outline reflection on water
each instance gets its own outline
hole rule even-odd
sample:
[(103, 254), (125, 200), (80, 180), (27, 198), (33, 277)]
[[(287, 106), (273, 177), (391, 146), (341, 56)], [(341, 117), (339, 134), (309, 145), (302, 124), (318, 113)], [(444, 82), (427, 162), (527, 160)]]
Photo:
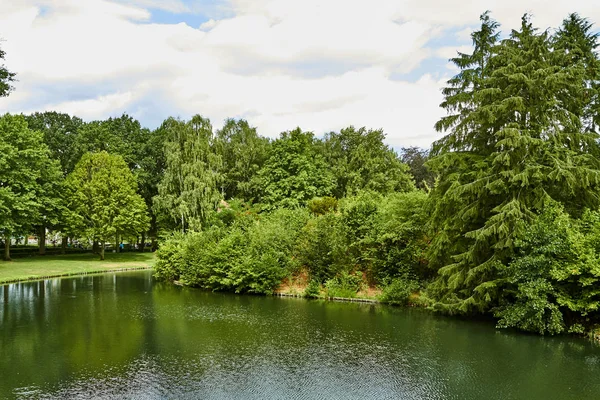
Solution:
[(433, 316), (418, 310), (408, 310), (368, 304), (341, 303), (219, 294), (154, 282), (149, 270), (16, 284), (0, 287), (0, 396), (10, 398), (90, 398), (329, 399), (371, 398), (380, 399), (600, 399), (600, 348), (586, 341), (569, 338), (544, 338), (494, 330), (490, 323), (478, 323)]

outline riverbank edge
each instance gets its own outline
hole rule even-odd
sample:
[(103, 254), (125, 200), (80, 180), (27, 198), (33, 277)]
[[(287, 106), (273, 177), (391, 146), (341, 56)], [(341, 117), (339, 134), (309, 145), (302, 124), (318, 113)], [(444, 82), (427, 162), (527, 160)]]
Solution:
[(307, 297), (301, 294), (281, 293), (276, 292), (271, 295), (274, 297), (286, 297), (307, 299), (322, 300), (332, 301), (355, 302), (361, 303), (382, 304), (386, 304), (376, 299), (360, 298), (333, 297), (329, 297), (325, 296), (321, 297)]
[(56, 278), (73, 277), (104, 273), (121, 272), (139, 270), (150, 270), (154, 268), (153, 266), (145, 266), (141, 267), (127, 267), (121, 268), (103, 269), (81, 272), (64, 273), (60, 274), (55, 274), (44, 276), (34, 276), (26, 278), (20, 278), (16, 279), (4, 280), (0, 281), (0, 286), (17, 283), (26, 282), (38, 281), (48, 279)]

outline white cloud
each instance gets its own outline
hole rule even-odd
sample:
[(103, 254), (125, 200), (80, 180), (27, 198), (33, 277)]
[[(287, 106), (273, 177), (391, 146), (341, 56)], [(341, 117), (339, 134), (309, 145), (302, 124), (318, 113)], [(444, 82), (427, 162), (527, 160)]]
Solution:
[[(388, 142), (397, 147), (408, 145), (426, 146), (439, 136), (433, 129), (433, 124), (444, 112), (438, 108), (444, 79), (455, 72), (442, 64), (441, 71), (415, 74), (423, 60), (432, 57), (447, 59), (469, 47), (443, 45), (431, 49), (427, 42), (433, 39), (438, 43), (469, 43), (469, 26), (476, 26), (482, 9), (479, 1), (389, 0), (304, 0), (233, 0), (208, 6), (219, 13), (196, 29), (184, 24), (157, 24), (151, 22), (151, 8), (175, 13), (200, 12), (201, 4), (195, 1), (110, 0), (22, 0), (0, 3), (0, 35), (6, 39), (1, 46), (7, 53), (6, 65), (19, 74), (15, 93), (0, 100), (0, 112), (24, 112), (56, 109), (91, 119), (128, 112), (148, 125), (155, 126), (170, 115), (186, 117), (198, 113), (209, 117), (217, 127), (227, 117), (245, 117), (263, 134), (273, 137), (298, 125), (319, 134), (352, 124), (384, 129), (388, 134)], [(530, 11), (535, 14), (534, 24), (542, 27), (555, 26), (573, 9), (600, 23), (600, 10), (589, 1), (575, 0), (567, 4), (525, 0), (491, 0), (487, 5), (505, 29), (518, 26), (522, 13)], [(397, 77), (406, 73), (422, 77), (414, 81), (400, 81)]]
[(146, 8), (157, 9), (167, 11), (173, 13), (183, 13), (190, 12), (190, 8), (181, 0), (120, 0), (124, 3)]

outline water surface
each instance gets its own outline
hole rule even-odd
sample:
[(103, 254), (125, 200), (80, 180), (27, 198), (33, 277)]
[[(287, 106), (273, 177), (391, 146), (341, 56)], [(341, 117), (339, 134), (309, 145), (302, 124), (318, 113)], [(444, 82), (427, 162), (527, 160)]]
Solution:
[(465, 321), (431, 315), (420, 310), (395, 308), (379, 305), (342, 303), (210, 293), (153, 281), (150, 271), (136, 271), (13, 284), (0, 287), (0, 398), (120, 398), (153, 399), (163, 398), (244, 399), (600, 399), (600, 348), (584, 339), (540, 337), (495, 330), (490, 323)]

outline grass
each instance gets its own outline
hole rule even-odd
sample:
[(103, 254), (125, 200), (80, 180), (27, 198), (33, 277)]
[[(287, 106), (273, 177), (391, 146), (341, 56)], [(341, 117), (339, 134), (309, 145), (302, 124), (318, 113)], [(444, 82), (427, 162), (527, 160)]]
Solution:
[(47, 256), (38, 256), (18, 259), (8, 262), (0, 261), (0, 284), (5, 283), (54, 277), (112, 271), (131, 269), (152, 268), (155, 257), (154, 253), (131, 253), (105, 253), (105, 261), (100, 261), (98, 256), (93, 254), (78, 254)]

